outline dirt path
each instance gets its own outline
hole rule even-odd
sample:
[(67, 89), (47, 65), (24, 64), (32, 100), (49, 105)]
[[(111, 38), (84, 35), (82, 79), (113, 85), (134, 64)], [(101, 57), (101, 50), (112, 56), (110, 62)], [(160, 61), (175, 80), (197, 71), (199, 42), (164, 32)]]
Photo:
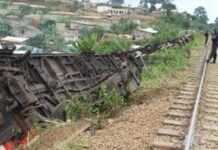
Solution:
[(104, 129), (97, 132), (96, 136), (90, 137), (89, 135), (90, 143), (90, 149), (95, 150), (142, 150), (146, 147), (148, 148), (152, 138), (155, 132), (160, 126), (160, 122), (162, 121), (163, 115), (169, 107), (169, 103), (166, 96), (166, 98), (159, 98), (154, 100), (149, 104), (136, 105), (123, 112), (123, 115), (113, 121), (115, 122), (110, 125), (109, 125)]
[(102, 130), (98, 130), (95, 136), (90, 136), (90, 134), (86, 134), (84, 135), (88, 140), (89, 149), (92, 150), (150, 150), (150, 145), (158, 128), (160, 127), (165, 114), (167, 111), (170, 104), (169, 100), (178, 94), (175, 86), (174, 88), (158, 90), (150, 91), (146, 91), (141, 89), (136, 95), (133, 95), (134, 99), (139, 99), (142, 104), (134, 105), (130, 107), (126, 110), (122, 112), (122, 113), (118, 118), (109, 120), (109, 124)]
[(40, 134), (38, 138), (33, 144), (28, 147), (30, 147), (29, 150), (50, 150), (59, 149), (63, 150), (62, 148), (58, 148), (61, 146), (66, 143), (64, 142), (66, 141), (67, 143), (70, 138), (67, 137), (72, 137), (72, 139), (77, 136), (84, 130), (85, 130), (89, 127), (89, 123), (85, 121), (79, 121), (76, 123), (63, 123), (56, 126), (52, 126), (49, 128), (44, 132)]

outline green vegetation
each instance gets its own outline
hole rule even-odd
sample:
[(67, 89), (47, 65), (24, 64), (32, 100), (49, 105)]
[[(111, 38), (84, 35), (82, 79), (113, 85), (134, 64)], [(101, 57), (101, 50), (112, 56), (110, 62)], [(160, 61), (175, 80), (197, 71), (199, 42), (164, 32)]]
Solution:
[(84, 7), (81, 1), (75, 0), (73, 2), (72, 0), (72, 5), (71, 10), (74, 12)]
[(93, 28), (91, 29), (90, 29), (86, 27), (81, 28), (80, 33), (80, 37), (90, 36), (92, 34), (98, 35), (97, 36), (98, 41), (101, 40), (101, 39), (106, 31), (105, 30), (104, 28), (100, 26), (97, 26)]
[(86, 138), (78, 137), (72, 141), (71, 140), (68, 144), (64, 145), (63, 149), (66, 150), (88, 150), (89, 148), (89, 144), (87, 144), (88, 142)]
[(48, 32), (41, 34), (38, 35), (34, 37), (29, 39), (26, 43), (27, 43), (27, 45), (40, 48), (44, 50), (46, 51), (44, 52), (60, 51), (62, 51), (64, 46), (64, 41), (63, 37), (59, 35), (56, 31), (51, 31), (53, 32)]
[[(89, 98), (85, 96), (78, 97), (71, 100), (69, 102), (66, 106), (65, 111), (66, 109), (67, 118), (76, 120), (82, 117), (93, 116), (97, 116), (100, 114), (101, 114), (105, 117), (111, 117), (115, 115), (126, 103), (126, 102), (125, 98), (118, 93), (115, 89), (112, 89), (112, 90), (105, 86), (102, 86), (94, 95), (92, 98)], [(94, 99), (96, 103), (93, 103), (92, 99)]]
[(5, 18), (1, 18), (0, 16), (0, 37), (3, 36), (1, 37), (5, 36), (10, 35), (12, 30), (12, 28), (6, 20)]
[(79, 119), (83, 116), (81, 115), (86, 115), (86, 116), (90, 114), (91, 105), (88, 101), (87, 97), (82, 96), (77, 98), (71, 99), (73, 100), (68, 103), (67, 104), (65, 108), (66, 114), (68, 119), (78, 120)]
[(97, 27), (90, 29), (83, 27), (80, 32), (80, 36), (81, 36), (79, 40), (75, 42), (73, 42), (73, 48), (70, 50), (73, 52), (77, 52), (85, 54), (94, 54), (92, 53), (101, 54), (109, 54), (115, 52), (121, 52), (127, 50), (131, 47), (132, 41), (128, 39), (119, 37), (118, 35), (113, 35), (109, 38), (103, 38), (106, 31), (101, 27)]
[(18, 12), (16, 12), (16, 13), (19, 18), (19, 19), (23, 20), (24, 16), (25, 16), (31, 13), (33, 10), (30, 6), (26, 5), (21, 5), (19, 8)]
[(114, 23), (111, 27), (112, 32), (116, 33), (117, 34), (129, 34), (131, 33), (137, 28), (138, 24), (137, 24), (132, 21), (128, 19), (121, 19), (118, 23)]
[(116, 52), (123, 52), (127, 50), (131, 47), (132, 41), (127, 39), (116, 37), (106, 40), (102, 40), (98, 45), (95, 50), (96, 50), (96, 53), (101, 54), (108, 54)]
[(191, 43), (183, 47), (174, 48), (166, 49), (159, 51), (155, 53), (150, 56), (148, 68), (143, 72), (142, 77), (143, 81), (142, 85), (145, 87), (153, 88), (157, 88), (161, 86), (163, 79), (167, 76), (169, 76), (169, 74), (174, 73), (177, 71), (185, 69), (188, 65), (189, 64), (190, 50), (195, 47), (199, 47), (200, 43), (201, 45), (202, 37), (199, 35), (197, 35), (194, 41)]
[(56, 29), (56, 25), (54, 21), (52, 21), (48, 20), (48, 21), (43, 22), (40, 26), (42, 33), (32, 38), (31, 38), (27, 41), (26, 42), (27, 45), (40, 48), (45, 50), (47, 52), (58, 51), (62, 51), (65, 45), (64, 38), (58, 33)]
[(115, 6), (119, 6), (123, 4), (124, 2), (124, 0), (110, 0), (112, 5)]
[[(198, 46), (200, 45), (199, 41), (202, 39), (196, 38), (194, 42), (182, 47), (165, 49), (160, 51), (158, 51), (150, 56), (148, 68), (143, 72), (142, 76), (143, 82), (143, 86), (148, 87), (153, 87), (155, 88), (160, 86), (163, 79), (165, 77), (171, 73), (174, 72), (184, 69), (188, 64), (188, 59), (190, 55), (190, 49), (194, 47), (194, 46)], [(204, 29), (208, 26), (205, 22), (201, 22), (200, 19), (196, 19), (196, 17), (201, 16), (203, 15), (192, 16), (187, 13), (176, 13), (169, 15), (165, 14), (164, 13), (156, 24), (154, 24), (156, 30), (160, 31), (147, 42), (150, 43), (158, 43), (163, 42), (174, 37), (174, 38), (180, 36), (186, 32), (186, 31), (193, 30), (201, 30), (203, 25)], [(198, 37), (202, 37), (199, 35), (195, 36)]]
[(92, 33), (80, 38), (78, 41), (74, 42), (73, 43), (73, 48), (70, 50), (73, 52), (78, 52), (84, 54), (110, 54), (116, 52), (122, 52), (127, 50), (131, 47), (132, 41), (128, 39), (117, 37), (119, 36), (114, 36), (113, 38), (107, 39), (102, 39), (96, 34)]
[(101, 102), (97, 104), (96, 103), (97, 112), (104, 113), (106, 113), (109, 117), (113, 116), (124, 106), (126, 102), (124, 97), (120, 95), (116, 89), (110, 89), (104, 86), (102, 86), (98, 92), (97, 94), (99, 99)]
[(206, 12), (205, 8), (200, 6), (201, 7), (196, 8), (194, 12), (194, 15), (198, 21), (204, 24), (206, 24), (208, 20), (207, 12)]
[(165, 2), (164, 4), (163, 2), (162, 8), (166, 10), (166, 12), (167, 16), (173, 15), (172, 14), (171, 10), (172, 12), (172, 10), (176, 10), (176, 5), (173, 4), (169, 2)]
[(55, 29), (53, 28), (56, 28), (56, 22), (53, 20), (43, 20), (39, 25), (39, 29), (43, 32), (50, 32)]
[(205, 30), (203, 31), (208, 30), (209, 30), (209, 28), (207, 22), (208, 22), (208, 18), (207, 13), (204, 7), (199, 7), (195, 9), (194, 14), (192, 17), (192, 19), (193, 27), (194, 27), (200, 30)]
[(10, 5), (11, 1), (9, 0), (0, 0), (0, 9), (5, 9), (6, 8)]
[[(166, 11), (171, 12), (169, 11), (176, 8), (174, 4), (172, 4), (172, 1), (174, 0), (140, 0), (140, 4), (144, 7), (146, 13), (147, 12), (151, 12), (156, 10), (156, 4), (162, 4), (162, 8), (168, 10)], [(150, 5), (150, 8), (147, 6)]]
[(95, 53), (95, 47), (97, 43), (98, 38), (97, 34), (88, 34), (88, 35), (81, 38), (79, 38), (81, 39), (73, 43), (75, 48), (76, 49), (80, 51), (81, 53), (86, 54), (91, 54)]

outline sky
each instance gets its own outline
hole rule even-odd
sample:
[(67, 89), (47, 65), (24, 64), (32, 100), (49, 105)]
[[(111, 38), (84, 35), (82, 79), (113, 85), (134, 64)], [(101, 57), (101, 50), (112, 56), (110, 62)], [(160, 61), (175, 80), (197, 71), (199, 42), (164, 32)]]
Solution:
[[(202, 6), (206, 8), (208, 14), (209, 20), (210, 18), (209, 22), (214, 22), (215, 18), (218, 17), (218, 0), (174, 0), (174, 2), (177, 6), (178, 10), (179, 11), (181, 12), (186, 11), (192, 14), (193, 13), (195, 8), (199, 6)], [(138, 6), (140, 0), (125, 0), (125, 4), (127, 5)], [(108, 0), (106, 0), (94, 0), (92, 1), (104, 2)]]
[(201, 6), (205, 7), (208, 14), (209, 20), (209, 22), (214, 22), (214, 21), (218, 15), (218, 0), (174, 0), (175, 5), (176, 4), (179, 11), (186, 11), (192, 14), (193, 13), (195, 8), (199, 6)]

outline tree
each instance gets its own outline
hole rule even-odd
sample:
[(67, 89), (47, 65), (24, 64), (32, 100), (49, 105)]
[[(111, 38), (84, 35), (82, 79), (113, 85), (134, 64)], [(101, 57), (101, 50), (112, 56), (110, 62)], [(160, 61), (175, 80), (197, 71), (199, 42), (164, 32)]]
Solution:
[(78, 10), (83, 7), (83, 4), (79, 1), (78, 0), (74, 0), (73, 2), (72, 0), (72, 7), (71, 7), (73, 12), (77, 11)]
[(215, 20), (215, 24), (218, 25), (218, 16)]
[(212, 32), (215, 30), (218, 31), (218, 17), (217, 17), (214, 22), (215, 23), (212, 23), (208, 25), (209, 27), (209, 31), (213, 31)]
[(175, 5), (170, 2), (167, 2), (162, 4), (162, 8), (166, 10), (167, 17), (168, 16), (172, 15), (171, 14), (171, 11), (176, 9), (176, 5)]
[(56, 22), (53, 20), (44, 20), (44, 21), (40, 23), (39, 28), (41, 31), (46, 32), (52, 32), (52, 29), (53, 31), (55, 27), (56, 29)]
[(145, 9), (146, 10), (148, 10), (148, 5), (150, 5), (149, 11), (151, 12), (155, 10), (156, 10), (156, 4), (162, 4), (162, 6), (165, 4), (170, 4), (171, 2), (171, 0), (141, 0), (140, 3)]
[(0, 9), (7, 9), (10, 4), (11, 4), (11, 0), (0, 0)]
[(148, 0), (151, 5), (151, 6), (155, 6), (156, 4), (161, 3), (161, 0)]
[(64, 47), (64, 41), (63, 37), (62, 37), (56, 32), (52, 32), (54, 33), (43, 33), (31, 38), (27, 41), (26, 40), (26, 44), (33, 47), (37, 47), (42, 49), (46, 52), (58, 51), (62, 51)]
[(43, 33), (38, 35), (34, 37), (29, 39), (26, 43), (31, 46), (41, 48), (45, 51), (47, 52), (56, 51), (62, 51), (64, 47), (64, 38), (56, 31), (56, 27), (52, 25), (53, 26), (47, 26), (49, 27), (42, 30)]
[(110, 1), (112, 5), (119, 6), (123, 4), (124, 2), (124, 0), (110, 0)]
[(6, 36), (11, 34), (12, 28), (9, 24), (4, 18), (0, 18), (0, 38), (2, 36)]
[(194, 15), (199, 22), (205, 24), (207, 24), (208, 18), (207, 13), (204, 7), (200, 6), (201, 7), (197, 7), (194, 12)]
[(17, 14), (20, 20), (22, 21), (24, 17), (25, 16), (31, 13), (32, 12), (32, 8), (30, 6), (26, 5), (21, 5), (19, 8), (19, 10)]
[(148, 6), (148, 0), (140, 0), (140, 4), (144, 9), (146, 13), (149, 7)]

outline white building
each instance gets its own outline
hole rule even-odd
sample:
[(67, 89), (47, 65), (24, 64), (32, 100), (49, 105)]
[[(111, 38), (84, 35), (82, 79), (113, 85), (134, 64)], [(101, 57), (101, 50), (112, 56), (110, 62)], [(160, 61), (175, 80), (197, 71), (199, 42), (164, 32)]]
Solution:
[(126, 7), (114, 7), (110, 5), (106, 4), (99, 4), (97, 7), (97, 12), (100, 13), (104, 13), (106, 15), (115, 16), (126, 15), (130, 13), (130, 8)]
[(104, 4), (106, 5), (98, 5), (97, 8), (97, 12), (100, 13), (109, 13), (112, 8), (112, 6), (108, 5)]

